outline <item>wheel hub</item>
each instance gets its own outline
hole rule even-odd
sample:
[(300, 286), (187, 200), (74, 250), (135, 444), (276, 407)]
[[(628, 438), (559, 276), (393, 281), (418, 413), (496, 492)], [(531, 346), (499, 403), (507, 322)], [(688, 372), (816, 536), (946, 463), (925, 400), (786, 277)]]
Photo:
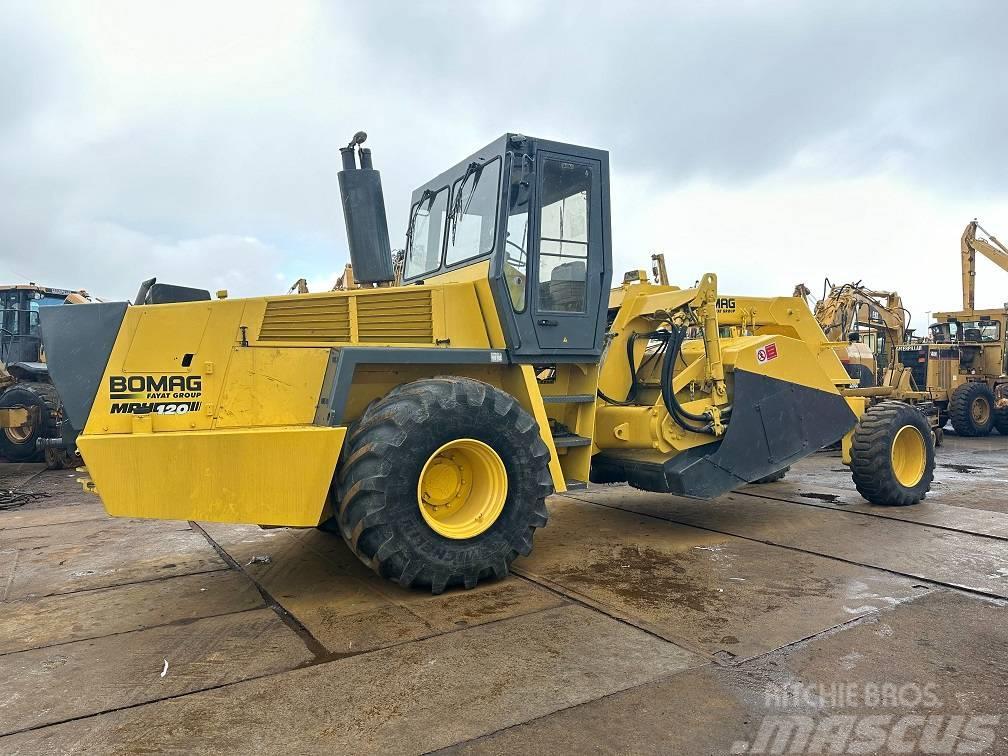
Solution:
[(458, 439), (442, 446), (431, 455), (421, 471), (417, 489), (418, 503), (423, 520), (438, 534), (453, 539), (469, 539), (485, 531), (496, 521), (502, 511), (507, 494), (507, 474), (500, 456), (489, 445), (474, 439)]
[(29, 415), (29, 419), (21, 425), (5, 428), (4, 431), (9, 440), (16, 444), (22, 444), (28, 441), (32, 435), (34, 430), (34, 425)]
[(984, 425), (988, 422), (990, 414), (990, 408), (988, 402), (982, 397), (976, 397), (971, 404), (971, 415), (974, 423), (980, 426)]
[(918, 484), (923, 477), (927, 461), (927, 448), (922, 434), (917, 428), (911, 425), (906, 425), (899, 429), (894, 438), (891, 450), (891, 462), (893, 473), (900, 485), (911, 489)]

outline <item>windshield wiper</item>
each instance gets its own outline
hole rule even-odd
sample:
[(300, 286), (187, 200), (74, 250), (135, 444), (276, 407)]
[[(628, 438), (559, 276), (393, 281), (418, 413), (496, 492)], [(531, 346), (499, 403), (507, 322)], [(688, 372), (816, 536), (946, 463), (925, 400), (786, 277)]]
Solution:
[(409, 218), (406, 234), (407, 250), (412, 250), (412, 242), (415, 225), (420, 209), (425, 202), (436, 194), (429, 189), (425, 189), (420, 199), (413, 208)]
[(457, 222), (460, 215), (465, 215), (469, 208), (485, 164), (474, 161), (468, 165), (466, 171), (461, 180), (461, 187), (464, 188), (468, 180), (472, 177), (473, 181), (470, 189), (463, 204), (463, 197), (461, 193), (456, 197), (453, 203), (451, 212), (448, 217), (448, 223), (450, 223), (452, 228), (452, 243), (455, 243), (457, 227)]

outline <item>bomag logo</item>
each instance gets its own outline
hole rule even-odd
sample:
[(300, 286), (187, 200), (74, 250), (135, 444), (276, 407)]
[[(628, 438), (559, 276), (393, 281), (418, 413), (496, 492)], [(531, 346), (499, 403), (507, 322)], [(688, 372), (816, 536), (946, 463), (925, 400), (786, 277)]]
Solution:
[(201, 392), (202, 377), (198, 375), (136, 375), (129, 376), (115, 375), (109, 378), (109, 394), (133, 392), (137, 393), (192, 392), (197, 393)]
[(202, 385), (202, 377), (198, 375), (163, 374), (159, 375), (114, 375), (109, 377), (109, 397), (111, 401), (110, 414), (145, 414), (155, 412), (161, 414), (182, 414), (198, 411), (201, 405)]
[(716, 310), (719, 312), (735, 312), (736, 308), (736, 301), (734, 298), (724, 297), (716, 299)]

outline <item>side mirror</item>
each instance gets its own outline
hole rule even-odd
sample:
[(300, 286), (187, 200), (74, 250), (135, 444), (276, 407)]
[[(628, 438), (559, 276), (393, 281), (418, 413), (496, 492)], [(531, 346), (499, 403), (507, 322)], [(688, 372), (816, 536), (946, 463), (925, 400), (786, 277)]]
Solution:
[(521, 181), (512, 185), (510, 189), (509, 206), (513, 208), (527, 205), (531, 197), (531, 188), (528, 180), (524, 179)]

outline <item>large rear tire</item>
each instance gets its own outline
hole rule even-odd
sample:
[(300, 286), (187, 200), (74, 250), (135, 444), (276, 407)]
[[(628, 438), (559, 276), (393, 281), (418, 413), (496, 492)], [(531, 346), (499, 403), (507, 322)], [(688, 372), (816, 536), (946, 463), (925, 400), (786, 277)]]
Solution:
[(902, 506), (915, 504), (924, 499), (933, 479), (935, 460), (933, 436), (927, 418), (911, 405), (897, 401), (885, 401), (871, 406), (855, 427), (851, 453), (851, 468), (853, 480), (858, 492), (872, 504)]
[(467, 378), (445, 377), (418, 381), (402, 386), (371, 406), (348, 434), (338, 475), (335, 524), (354, 553), (371, 569), (405, 587), (426, 587), (436, 594), (451, 586), (474, 587), (480, 579), (505, 577), (514, 558), (530, 553), (535, 529), (547, 523), (545, 499), (553, 490), (548, 449), (541, 439), (537, 423), (513, 397), (485, 383)]
[(958, 435), (974, 437), (988, 435), (994, 426), (995, 416), (995, 402), (993, 392), (984, 382), (971, 381), (959, 386), (950, 397), (949, 406), (949, 414), (952, 425)]
[(24, 407), (29, 409), (29, 421), (24, 425), (16, 427), (0, 429), (0, 455), (12, 462), (28, 462), (41, 460), (43, 455), (36, 446), (36, 441), (41, 438), (49, 438), (58, 435), (58, 425), (61, 412), (61, 403), (58, 393), (52, 384), (37, 382), (22, 382), (10, 387), (0, 395), (0, 408)]

